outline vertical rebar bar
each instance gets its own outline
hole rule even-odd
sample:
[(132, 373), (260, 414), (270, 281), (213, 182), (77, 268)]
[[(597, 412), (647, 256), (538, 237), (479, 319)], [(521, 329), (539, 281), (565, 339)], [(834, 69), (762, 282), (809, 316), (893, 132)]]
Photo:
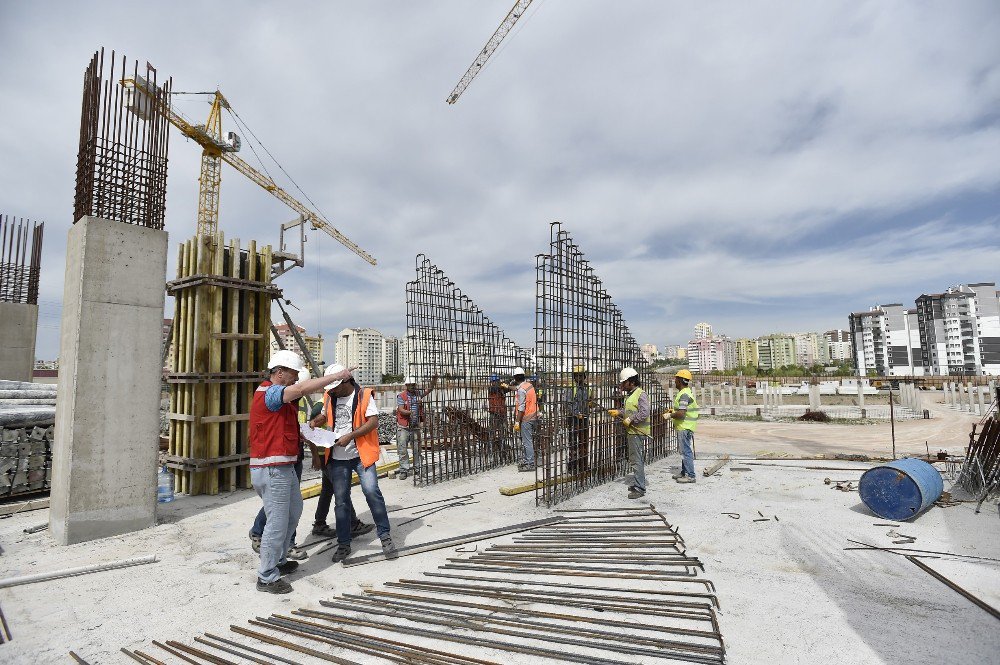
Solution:
[(0, 302), (37, 304), (40, 270), (40, 264), (44, 224), (21, 218), (16, 220), (8, 215), (0, 215)]

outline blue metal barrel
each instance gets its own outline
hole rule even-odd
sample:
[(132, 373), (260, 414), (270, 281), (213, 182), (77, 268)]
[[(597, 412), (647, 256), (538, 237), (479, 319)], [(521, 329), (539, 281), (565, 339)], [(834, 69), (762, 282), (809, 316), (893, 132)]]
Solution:
[(943, 489), (943, 480), (940, 473), (930, 463), (914, 458), (906, 458), (875, 467), (865, 472), (860, 479), (859, 489), (862, 502), (880, 518), (896, 521), (904, 521), (912, 518), (933, 504), (941, 496)]

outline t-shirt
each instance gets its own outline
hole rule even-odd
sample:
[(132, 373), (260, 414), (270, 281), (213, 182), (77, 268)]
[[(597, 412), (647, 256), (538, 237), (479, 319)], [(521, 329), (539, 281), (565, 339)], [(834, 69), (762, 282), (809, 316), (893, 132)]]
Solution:
[[(352, 408), (356, 392), (345, 397), (337, 398), (334, 405), (335, 417), (333, 433), (335, 437), (339, 438), (354, 429)], [(349, 460), (359, 457), (355, 439), (346, 446), (333, 446), (332, 450), (332, 459)], [(371, 398), (364, 417), (378, 416), (379, 411), (375, 399)]]

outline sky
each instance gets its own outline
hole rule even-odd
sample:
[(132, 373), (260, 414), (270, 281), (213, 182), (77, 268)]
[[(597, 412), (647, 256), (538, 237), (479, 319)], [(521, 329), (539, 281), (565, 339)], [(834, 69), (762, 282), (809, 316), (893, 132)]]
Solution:
[[(46, 222), (36, 357), (57, 357), (66, 241), (72, 214), (83, 70), (100, 46), (152, 64), (180, 91), (221, 90), (249, 128), (333, 225), (379, 260), (373, 268), (328, 236), (310, 233), (305, 266), (278, 279), (298, 324), (331, 338), (344, 327), (374, 327), (389, 335), (405, 332), (405, 283), (415, 278), (415, 256), (424, 253), (520, 346), (534, 346), (535, 256), (547, 250), (550, 224), (558, 220), (579, 245), (640, 342), (684, 343), (700, 320), (733, 337), (847, 327), (847, 314), (879, 303), (902, 302), (961, 283), (1000, 280), (1000, 4), (994, 0), (928, 1), (721, 2), (537, 0), (455, 106), (444, 100), (510, 8), (511, 0), (408, 2), (54, 2), (0, 2), (0, 213)], [(228, 237), (277, 244), (279, 226), (295, 213), (224, 165), (219, 225)], [(175, 270), (176, 247), (195, 232), (200, 148), (174, 130), (170, 141), (166, 228), (171, 238), (167, 272)], [(200, 123), (208, 115), (208, 97), (178, 96), (177, 109)], [(263, 163), (283, 187), (305, 200), (272, 161)], [(243, 134), (243, 159), (258, 164)], [(237, 130), (228, 115), (223, 130)]]

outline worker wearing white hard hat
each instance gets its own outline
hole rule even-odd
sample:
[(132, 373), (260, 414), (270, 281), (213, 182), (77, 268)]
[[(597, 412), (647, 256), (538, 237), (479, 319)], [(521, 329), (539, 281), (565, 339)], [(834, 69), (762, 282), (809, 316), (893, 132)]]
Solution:
[(625, 395), (624, 407), (621, 412), (609, 411), (615, 417), (621, 416), (621, 421), (625, 428), (629, 463), (632, 469), (629, 479), (629, 489), (628, 498), (635, 499), (643, 497), (646, 492), (646, 479), (644, 469), (644, 444), (651, 435), (650, 402), (647, 394), (641, 389), (641, 380), (637, 371), (631, 367), (624, 367), (619, 374), (620, 387)]
[[(425, 413), (421, 400), (427, 397), (436, 386), (438, 375), (433, 376), (428, 388), (421, 390), (417, 390), (417, 382), (414, 376), (408, 374), (404, 380), (404, 390), (396, 396), (397, 442), (397, 449), (400, 465), (397, 479), (406, 480), (411, 472), (415, 478), (419, 474), (421, 434), (420, 426), (425, 420)], [(412, 466), (411, 463), (411, 448), (412, 450)]]
[[(291, 351), (281, 350), (273, 355), (268, 364), (267, 377), (254, 392), (249, 415), (250, 470), (252, 484), (263, 502), (266, 519), (260, 542), (260, 561), (257, 578), (257, 591), (281, 594), (292, 592), (292, 586), (281, 577), (297, 568), (299, 563), (286, 557), (294, 541), (294, 534), (303, 506), (298, 477), (294, 468), (299, 459), (298, 400), (305, 395), (320, 390), (329, 380), (328, 376), (299, 381), (299, 372), (306, 367), (301, 357)], [(343, 376), (349, 376), (351, 371), (344, 369)]]
[(514, 431), (520, 433), (522, 444), (522, 458), (518, 465), (518, 471), (523, 472), (530, 472), (535, 470), (535, 458), (533, 441), (538, 415), (538, 401), (535, 386), (525, 378), (525, 371), (521, 366), (514, 369), (513, 383), (517, 386), (516, 390)]

